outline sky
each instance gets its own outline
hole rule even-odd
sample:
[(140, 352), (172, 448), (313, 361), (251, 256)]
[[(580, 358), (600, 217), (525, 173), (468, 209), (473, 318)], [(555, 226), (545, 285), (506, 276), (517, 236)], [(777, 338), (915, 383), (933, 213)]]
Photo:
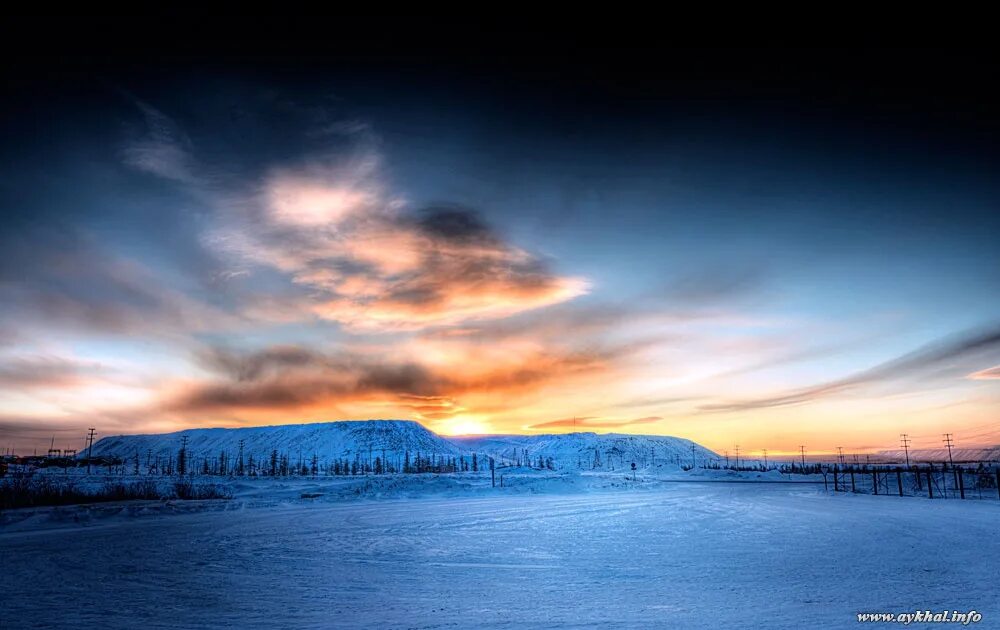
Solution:
[(978, 51), (669, 49), (482, 25), (361, 20), (334, 42), (317, 36), (322, 26), (279, 23), (269, 38), (245, 24), (219, 38), (208, 24), (182, 34), (169, 18), (150, 32), (133, 33), (120, 22), (10, 24), (6, 49), (0, 200), (0, 445), (20, 451), (81, 446), (88, 426), (100, 435), (370, 418), (411, 418), (442, 434), (609, 431), (685, 436), (719, 452), (772, 453), (872, 451), (897, 447), (902, 432), (918, 447), (938, 447), (946, 431), (962, 446), (1000, 443), (1000, 232), (996, 71)]

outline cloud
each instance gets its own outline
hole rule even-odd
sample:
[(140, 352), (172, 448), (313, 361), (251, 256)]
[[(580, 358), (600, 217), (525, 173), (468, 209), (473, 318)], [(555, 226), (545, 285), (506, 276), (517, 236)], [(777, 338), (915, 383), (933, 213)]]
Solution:
[(20, 231), (18, 237), (3, 241), (4, 247), (0, 248), (0, 300), (6, 306), (0, 314), (0, 327), (15, 331), (41, 323), (79, 330), (118, 333), (159, 333), (169, 331), (194, 331), (231, 326), (241, 318), (169, 286), (158, 273), (135, 260), (112, 253), (89, 235), (77, 229), (49, 225), (43, 230)]
[(633, 419), (609, 419), (596, 417), (566, 418), (534, 424), (525, 428), (532, 430), (558, 428), (571, 428), (583, 430), (594, 428), (619, 428), (636, 425), (657, 423), (663, 419), (659, 416), (649, 416)]
[[(568, 301), (587, 292), (590, 285), (582, 278), (558, 275), (546, 259), (511, 244), (472, 208), (446, 204), (416, 209), (387, 185), (377, 139), (368, 128), (350, 120), (346, 127), (310, 111), (304, 118), (306, 129), (289, 130), (289, 135), (299, 135), (305, 148), (292, 159), (272, 147), (256, 148), (258, 162), (234, 155), (231, 163), (197, 157), (194, 141), (169, 117), (144, 103), (136, 101), (146, 120), (146, 132), (126, 146), (122, 154), (127, 165), (180, 184), (210, 208), (209, 226), (201, 239), (209, 251), (226, 257), (232, 267), (218, 275), (232, 279), (259, 270), (276, 270), (309, 293), (305, 298), (312, 316), (336, 322), (352, 332), (402, 331), (500, 318)], [(285, 108), (293, 120), (304, 108)], [(322, 122), (321, 133), (311, 126), (318, 120)]]
[(994, 367), (982, 370), (970, 374), (966, 377), (972, 380), (1000, 380), (1000, 366), (996, 366)]
[(345, 351), (321, 352), (297, 346), (275, 346), (254, 352), (240, 352), (212, 347), (199, 354), (201, 364), (216, 374), (218, 378), (189, 384), (172, 395), (165, 405), (169, 410), (186, 412), (280, 410), (304, 409), (315, 406), (363, 401), (390, 404), (412, 410), (419, 418), (432, 419), (450, 417), (465, 410), (458, 402), (463, 396), (492, 395), (510, 396), (536, 390), (548, 384), (599, 371), (606, 367), (606, 357), (596, 353), (578, 352), (559, 352), (539, 348), (523, 352), (508, 361), (467, 361), (459, 356), (442, 363), (388, 355)]
[(197, 166), (191, 152), (193, 148), (190, 139), (176, 123), (167, 115), (146, 103), (130, 97), (143, 114), (145, 121), (145, 130), (124, 147), (122, 153), (125, 163), (137, 169), (171, 180), (187, 184), (200, 183), (200, 177), (196, 174)]
[(16, 388), (21, 389), (55, 387), (71, 387), (78, 386), (110, 373), (109, 369), (97, 363), (74, 361), (60, 357), (46, 356), (35, 356), (33, 357), (13, 357), (0, 362), (0, 389)]
[(401, 331), (499, 318), (560, 303), (586, 293), (588, 285), (583, 279), (559, 276), (552, 271), (548, 262), (505, 241), (472, 209), (456, 206), (437, 206), (414, 211), (404, 211), (401, 202), (387, 198), (380, 187), (369, 182), (371, 164), (366, 162), (346, 168), (333, 168), (310, 177), (283, 174), (269, 179), (254, 219), (231, 221), (213, 235), (214, 242), (248, 262), (277, 269), (311, 291), (312, 311), (321, 318), (338, 322), (354, 332)]
[(765, 285), (766, 274), (764, 270), (752, 264), (744, 264), (739, 266), (723, 265), (708, 266), (680, 273), (664, 286), (663, 296), (670, 301), (682, 303), (686, 308), (711, 306), (759, 294)]
[(709, 404), (699, 407), (703, 412), (733, 412), (804, 404), (867, 385), (910, 378), (934, 378), (953, 376), (957, 367), (986, 355), (995, 355), (1000, 348), (1000, 328), (992, 328), (951, 338), (934, 343), (892, 360), (844, 378), (792, 391), (780, 395), (748, 400)]

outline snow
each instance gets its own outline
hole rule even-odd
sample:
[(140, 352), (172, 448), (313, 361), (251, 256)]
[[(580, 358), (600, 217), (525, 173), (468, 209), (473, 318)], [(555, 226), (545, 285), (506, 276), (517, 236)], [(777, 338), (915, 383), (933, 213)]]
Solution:
[(507, 469), (504, 489), (490, 487), (488, 474), (234, 480), (237, 499), (226, 502), (163, 502), (57, 510), (58, 518), (39, 510), (26, 511), (0, 528), (4, 586), (0, 591), (0, 627), (316, 627), (678, 627), (853, 628), (861, 611), (976, 610), (984, 615), (980, 628), (1000, 627), (1000, 604), (995, 591), (1000, 501), (939, 500), (825, 493), (816, 483), (745, 483), (730, 482), (711, 471), (640, 476), (633, 482), (620, 473), (553, 473)]
[[(187, 447), (189, 460), (196, 463), (204, 458), (215, 459), (222, 451), (234, 458), (243, 440), (245, 458), (253, 455), (258, 462), (265, 461), (273, 449), (296, 458), (300, 455), (307, 460), (315, 455), (324, 462), (334, 459), (377, 456), (384, 450), (401, 460), (408, 449), (412, 456), (420, 453), (425, 456), (436, 455), (458, 456), (462, 453), (458, 447), (415, 422), (404, 420), (364, 420), (255, 427), (193, 429), (163, 434), (111, 436), (94, 442), (93, 456), (111, 456), (130, 458), (137, 454), (143, 462), (149, 451), (154, 458), (176, 456), (185, 435), (188, 439)], [(78, 456), (85, 457), (88, 453), (82, 452)]]

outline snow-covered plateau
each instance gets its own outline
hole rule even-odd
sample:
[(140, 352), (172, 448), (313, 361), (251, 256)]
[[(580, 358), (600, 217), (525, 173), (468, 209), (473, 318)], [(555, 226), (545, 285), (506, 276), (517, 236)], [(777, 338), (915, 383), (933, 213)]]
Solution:
[[(401, 469), (405, 455), (444, 458), (478, 455), (492, 456), (502, 464), (536, 464), (540, 458), (554, 468), (584, 470), (621, 469), (635, 463), (641, 468), (662, 464), (678, 465), (719, 461), (717, 454), (689, 440), (675, 437), (620, 434), (573, 433), (567, 434), (473, 436), (448, 438), (435, 434), (417, 422), (403, 420), (361, 420), (257, 427), (194, 429), (163, 434), (109, 436), (95, 442), (92, 453), (94, 457), (138, 458), (143, 467), (148, 460), (175, 458), (182, 445), (186, 444), (187, 458), (194, 468), (207, 459), (214, 462), (223, 454), (231, 467), (242, 452), (245, 463), (252, 457), (262, 463), (274, 452), (295, 462), (316, 460), (322, 466), (334, 460), (360, 460), (367, 462), (379, 457)], [(80, 457), (91, 454), (85, 450)]]

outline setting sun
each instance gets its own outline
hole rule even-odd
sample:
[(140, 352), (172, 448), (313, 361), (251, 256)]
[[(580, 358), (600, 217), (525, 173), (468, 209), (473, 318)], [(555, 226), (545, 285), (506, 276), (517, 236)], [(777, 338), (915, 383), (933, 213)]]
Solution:
[(457, 436), (468, 435), (482, 435), (489, 434), (493, 432), (485, 422), (468, 415), (459, 415), (447, 421), (441, 425), (439, 432), (445, 435)]

